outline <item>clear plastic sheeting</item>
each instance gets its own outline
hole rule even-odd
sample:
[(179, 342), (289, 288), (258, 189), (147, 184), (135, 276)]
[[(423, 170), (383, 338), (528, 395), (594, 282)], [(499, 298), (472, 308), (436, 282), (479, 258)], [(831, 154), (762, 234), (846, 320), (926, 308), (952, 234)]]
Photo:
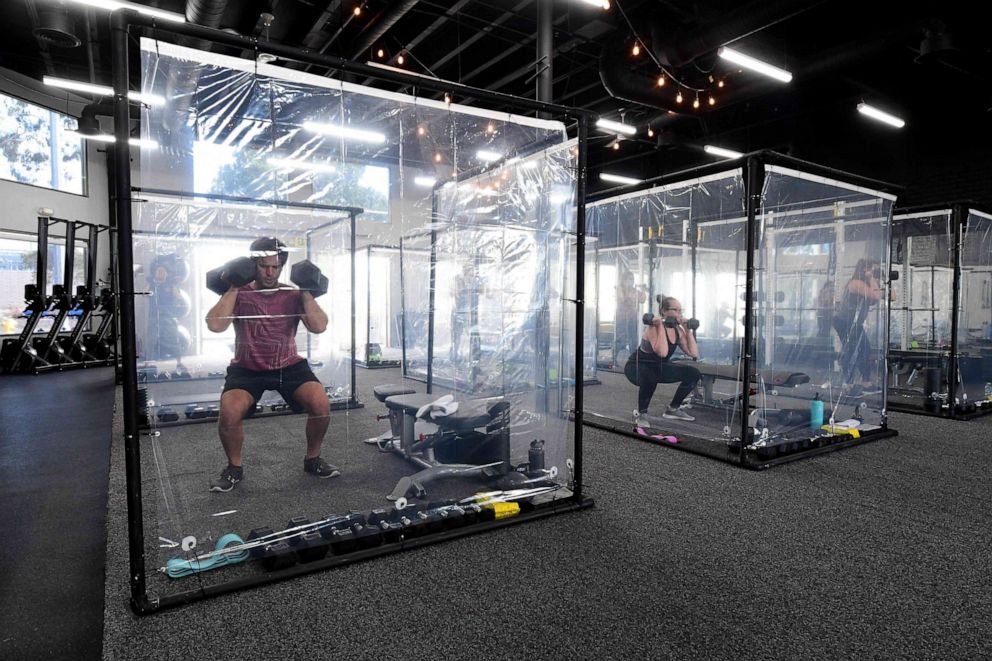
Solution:
[[(889, 405), (894, 409), (944, 415), (966, 416), (981, 410), (992, 410), (992, 371), (988, 356), (988, 346), (992, 346), (992, 305), (989, 292), (992, 287), (992, 245), (989, 232), (992, 222), (989, 216), (977, 210), (956, 206), (896, 214), (894, 218), (892, 244), (893, 268), (900, 278), (889, 321)], [(957, 307), (955, 311), (955, 290), (957, 286)], [(956, 272), (961, 284), (955, 285)]]
[(572, 496), (574, 371), (575, 290), (576, 143), (567, 141), (564, 124), (386, 92), (294, 70), (142, 39), (142, 92), (165, 97), (164, 105), (143, 107), (141, 154), (133, 216), (139, 393), (147, 407), (140, 447), (148, 592), (156, 596), (183, 593), (434, 531), (451, 517), (507, 516)]
[[(588, 387), (584, 396), (587, 420), (723, 459), (758, 464), (886, 430), (884, 399), (889, 237), (893, 196), (776, 164), (759, 157), (727, 171), (605, 199), (588, 205), (589, 231), (596, 239), (598, 375), (603, 385)], [(750, 167), (760, 168), (760, 205), (753, 210), (754, 225), (749, 225), (745, 189)], [(743, 351), (748, 310), (752, 320), (750, 345)], [(747, 288), (749, 263), (752, 269), (750, 299)], [(753, 252), (749, 255), (748, 233), (753, 235)]]

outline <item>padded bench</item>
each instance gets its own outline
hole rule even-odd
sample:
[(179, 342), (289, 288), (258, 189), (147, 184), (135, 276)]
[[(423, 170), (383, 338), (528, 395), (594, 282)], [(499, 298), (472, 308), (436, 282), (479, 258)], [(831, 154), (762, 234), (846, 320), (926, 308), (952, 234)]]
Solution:
[[(716, 379), (739, 381), (740, 367), (735, 365), (712, 364), (700, 362), (689, 362), (685, 362), (695, 367), (700, 371), (705, 404), (714, 404), (713, 389)], [(755, 372), (752, 376), (751, 382), (755, 383), (759, 381), (778, 387), (788, 387), (792, 388), (810, 381), (810, 377), (805, 373), (788, 370), (766, 369)]]
[[(378, 445), (381, 447), (385, 444), (399, 438), (401, 431), (401, 417), (398, 415), (394, 415), (391, 410), (388, 416), (390, 423), (390, 429), (379, 436), (365, 439), (365, 443)], [(393, 384), (384, 384), (373, 387), (373, 392), (376, 399), (381, 402), (385, 403), (386, 399), (393, 396), (398, 396), (412, 394), (417, 390), (408, 386)], [(382, 419), (381, 415), (377, 419)]]

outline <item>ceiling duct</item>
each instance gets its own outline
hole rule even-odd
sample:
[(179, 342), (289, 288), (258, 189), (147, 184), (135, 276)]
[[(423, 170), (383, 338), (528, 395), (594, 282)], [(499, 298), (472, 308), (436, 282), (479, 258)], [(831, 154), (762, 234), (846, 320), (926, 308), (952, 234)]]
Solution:
[(38, 25), (34, 28), (33, 33), (37, 39), (47, 45), (62, 48), (74, 48), (81, 45), (81, 40), (75, 33), (73, 22), (66, 7), (61, 3), (46, 6), (38, 12)]

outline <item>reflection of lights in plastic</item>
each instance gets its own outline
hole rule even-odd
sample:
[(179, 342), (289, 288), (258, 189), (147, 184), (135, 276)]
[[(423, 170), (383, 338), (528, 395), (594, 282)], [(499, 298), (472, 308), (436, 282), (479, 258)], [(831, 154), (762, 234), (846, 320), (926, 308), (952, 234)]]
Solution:
[(492, 151), (488, 150), (478, 150), (476, 153), (476, 157), (480, 160), (486, 162), (493, 162), (501, 159), (503, 155), (497, 152)]
[(596, 121), (596, 127), (612, 133), (621, 133), (627, 135), (635, 135), (637, 131), (636, 127), (606, 119), (601, 118)]
[(185, 15), (159, 9), (145, 5), (129, 2), (122, 0), (68, 0), (74, 3), (111, 11), (122, 9), (129, 9), (134, 10), (141, 14), (164, 20), (181, 23), (186, 23)]
[(436, 163), (440, 163), (442, 160), (442, 156), (440, 153), (436, 153), (434, 157), (434, 159)]
[(446, 104), (450, 104), (452, 102), (451, 98), (449, 94), (445, 93), (444, 97), (444, 101)]
[(498, 192), (495, 188), (491, 188), (486, 186), (482, 186), (478, 188), (477, 193), (481, 196), (490, 197), (494, 196), (498, 194)]
[(421, 136), (425, 135), (426, 131), (425, 127), (421, 126), (420, 125), (417, 129), (417, 134)]
[[(107, 143), (115, 143), (116, 139), (114, 135), (106, 134), (90, 134), (80, 133), (76, 131), (67, 130), (62, 133), (66, 136), (76, 137), (93, 141)], [(149, 149), (157, 149), (159, 145), (156, 141), (152, 140), (136, 138), (129, 138), (129, 145)]]
[(719, 156), (730, 159), (734, 159), (743, 156), (743, 153), (711, 145), (704, 145), (704, 151), (712, 155)]
[[(43, 76), (43, 84), (64, 89), (100, 96), (109, 96), (113, 95), (113, 88), (109, 86), (98, 85), (50, 76)], [(157, 106), (164, 105), (165, 101), (163, 96), (151, 94), (145, 94), (134, 91), (128, 91), (128, 97), (130, 100), (142, 103), (151, 106)]]
[(569, 194), (565, 193), (557, 192), (559, 193), (552, 193), (549, 197), (549, 201), (553, 204), (561, 204), (569, 201), (571, 197)]
[(286, 158), (271, 157), (267, 160), (268, 164), (274, 167), (286, 169), (293, 169), (317, 172), (335, 172), (337, 168), (333, 164)]
[(488, 133), (495, 133), (495, 125), (491, 123), (490, 122), (487, 126), (486, 131)]
[(728, 47), (722, 47), (717, 51), (718, 56), (748, 69), (772, 78), (781, 82), (788, 83), (792, 81), (792, 74), (786, 70), (778, 68)]
[(426, 187), (433, 187), (437, 180), (433, 177), (422, 176), (418, 176), (414, 178), (414, 183), (419, 186)]
[(536, 169), (540, 163), (536, 160), (531, 160), (524, 163), (519, 167), (522, 169)]
[(600, 179), (603, 181), (628, 185), (632, 185), (642, 183), (643, 180), (624, 176), (607, 173), (600, 173)]
[(868, 104), (862, 102), (857, 105), (857, 110), (864, 115), (897, 128), (903, 128), (905, 125), (905, 121), (895, 116), (880, 110)]
[(495, 211), (497, 207), (494, 205), (490, 206), (479, 207), (474, 209), (468, 209), (466, 213), (477, 214), (486, 214)]
[(325, 124), (313, 122), (305, 122), (303, 125), (304, 129), (316, 133), (349, 139), (362, 142), (377, 143), (385, 142), (386, 138), (383, 134), (365, 130), (351, 128), (334, 124)]
[(606, 10), (608, 10), (610, 6), (608, 0), (580, 0), (582, 3)]

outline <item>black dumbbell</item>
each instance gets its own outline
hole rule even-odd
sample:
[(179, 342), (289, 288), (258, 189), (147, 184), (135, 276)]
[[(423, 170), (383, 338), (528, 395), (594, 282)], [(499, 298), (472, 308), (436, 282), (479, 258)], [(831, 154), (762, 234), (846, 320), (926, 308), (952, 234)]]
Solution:
[(231, 287), (240, 288), (252, 282), (256, 277), (256, 266), (254, 260), (248, 257), (239, 257), (218, 268), (207, 272), (206, 279), (206, 285), (208, 289), (219, 295), (224, 295)]
[(300, 530), (294, 530), (288, 541), (295, 550), (300, 563), (305, 563), (323, 559), (328, 553), (328, 544), (314, 527), (306, 528), (312, 524), (307, 517), (299, 516), (288, 520), (286, 530), (304, 528)]
[(676, 328), (678, 325), (678, 319), (675, 317), (671, 317), (669, 316), (664, 318), (663, 323), (665, 327), (672, 328)]
[(642, 323), (647, 326), (651, 326), (654, 316), (652, 313), (645, 313), (642, 317)]
[(292, 282), (298, 286), (301, 290), (307, 290), (316, 298), (326, 293), (329, 285), (329, 281), (327, 277), (323, 275), (318, 267), (308, 260), (303, 260), (293, 265), (290, 278)]
[(279, 537), (268, 527), (259, 527), (251, 530), (246, 541), (262, 540), (261, 545), (251, 547), (249, 552), (251, 557), (260, 560), (263, 567), (268, 571), (275, 571), (289, 567), (296, 563), (296, 556), (292, 547), (283, 539), (276, 541)]
[(686, 327), (690, 330), (697, 330), (700, 326), (698, 319), (690, 318), (686, 323)]

